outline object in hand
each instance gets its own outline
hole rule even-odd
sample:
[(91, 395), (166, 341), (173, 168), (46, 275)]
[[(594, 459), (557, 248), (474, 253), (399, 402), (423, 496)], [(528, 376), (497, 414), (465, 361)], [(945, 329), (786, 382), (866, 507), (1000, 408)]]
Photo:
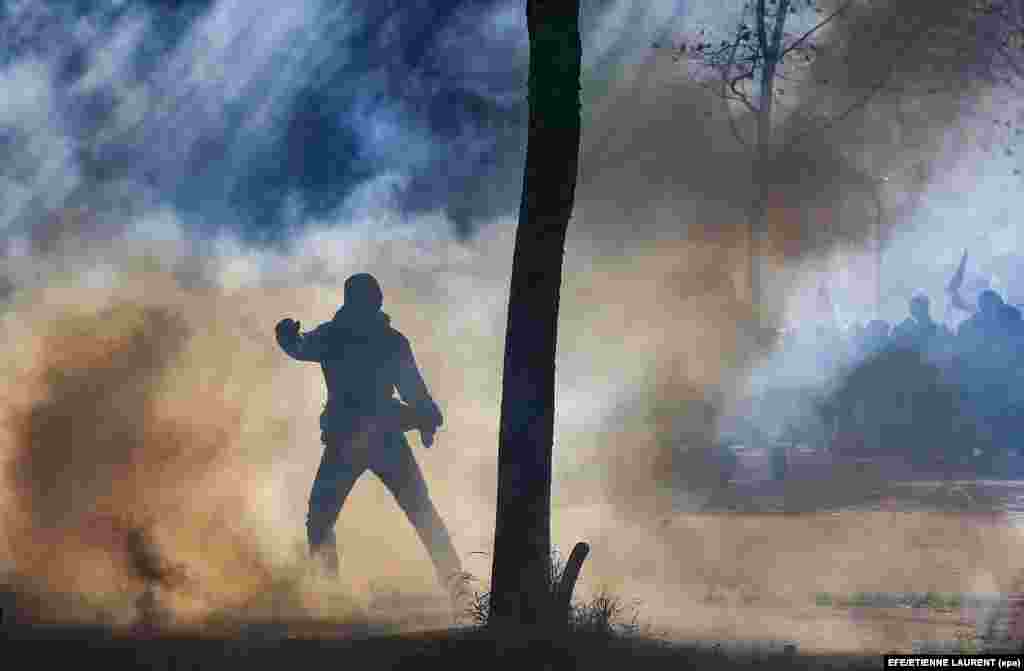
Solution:
[(279, 337), (284, 337), (289, 338), (297, 336), (300, 330), (300, 322), (288, 318), (284, 318), (276, 325), (276, 332)]
[(419, 429), (424, 437), (424, 443), (427, 447), (426, 435), (430, 433), (430, 443), (436, 430), (432, 418), (418, 411), (413, 407), (396, 399), (392, 399), (381, 418), (388, 429), (403, 432)]

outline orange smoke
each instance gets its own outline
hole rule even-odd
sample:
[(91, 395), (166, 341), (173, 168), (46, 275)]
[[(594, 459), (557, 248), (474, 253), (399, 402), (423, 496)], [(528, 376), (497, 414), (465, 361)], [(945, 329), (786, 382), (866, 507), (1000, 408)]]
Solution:
[[(192, 332), (181, 313), (167, 306), (118, 303), (94, 314), (68, 315), (54, 320), (38, 345), (42, 355), (34, 373), (39, 392), (29, 402), (13, 407), (7, 421), (12, 448), (5, 475), (14, 492), (7, 522), (13, 560), (17, 573), (43, 577), (45, 590), (60, 593), (81, 593), (106, 588), (110, 595), (140, 590), (154, 577), (139, 569), (139, 556), (130, 539), (143, 532), (156, 549), (160, 536), (177, 535), (206, 517), (205, 542), (233, 543), (223, 532), (234, 526), (224, 523), (229, 516), (240, 516), (244, 501), (215, 496), (213, 486), (239, 430), (240, 409), (196, 388), (190, 405), (170, 408), (161, 397), (161, 385), (168, 371), (179, 363)], [(234, 558), (248, 564), (259, 563), (253, 556)]]
[(131, 621), (138, 616), (140, 595), (155, 590), (161, 606), (185, 620), (219, 610), (241, 608), (269, 589), (276, 559), (258, 522), (266, 461), (256, 457), (246, 439), (255, 432), (271, 434), (261, 422), (281, 424), (279, 413), (268, 411), (265, 390), (273, 389), (272, 339), (261, 331), (258, 339), (242, 302), (225, 301), (220, 292), (190, 293), (182, 291), (168, 274), (153, 270), (124, 274), (119, 288), (107, 291), (55, 285), (31, 293), (7, 315), (10, 345), (5, 363), (5, 410), (0, 445), (5, 516), (0, 521), (12, 583), (36, 596), (22, 616), (53, 620), (69, 619)]

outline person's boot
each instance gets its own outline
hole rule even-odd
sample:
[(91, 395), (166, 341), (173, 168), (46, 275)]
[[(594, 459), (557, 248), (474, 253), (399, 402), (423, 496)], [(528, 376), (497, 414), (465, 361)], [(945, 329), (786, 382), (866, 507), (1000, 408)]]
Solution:
[(469, 573), (460, 570), (452, 573), (445, 578), (444, 583), (448, 595), (453, 617), (456, 623), (457, 623), (466, 615), (472, 595), (472, 590), (470, 584), (473, 578)]
[(325, 543), (311, 548), (311, 556), (328, 577), (334, 579), (339, 576), (339, 561), (336, 547), (329, 543)]

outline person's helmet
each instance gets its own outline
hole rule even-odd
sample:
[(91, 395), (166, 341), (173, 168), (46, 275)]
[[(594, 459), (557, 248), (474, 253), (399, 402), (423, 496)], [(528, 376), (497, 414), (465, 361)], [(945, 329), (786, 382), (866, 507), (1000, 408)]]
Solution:
[(925, 319), (929, 316), (930, 300), (926, 294), (918, 293), (913, 296), (910, 300), (909, 307), (910, 314), (919, 320)]
[(1003, 304), (1002, 299), (997, 292), (991, 289), (986, 289), (979, 294), (978, 301), (978, 307), (980, 312), (987, 316), (995, 316)]
[(871, 337), (878, 338), (885, 338), (889, 336), (891, 327), (887, 321), (879, 319), (875, 319), (870, 321), (867, 325), (866, 330)]
[(344, 297), (345, 305), (361, 311), (375, 311), (381, 309), (383, 302), (383, 292), (377, 280), (370, 273), (361, 273), (350, 276), (344, 283)]

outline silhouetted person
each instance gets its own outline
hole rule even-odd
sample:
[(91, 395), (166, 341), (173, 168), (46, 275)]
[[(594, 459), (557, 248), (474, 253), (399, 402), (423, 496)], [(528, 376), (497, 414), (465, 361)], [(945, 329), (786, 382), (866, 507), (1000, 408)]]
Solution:
[(1006, 335), (1004, 303), (998, 293), (987, 288), (979, 296), (976, 312), (961, 324), (957, 333), (957, 372), (961, 387), (961, 395), (963, 406), (973, 424), (972, 434), (980, 449), (987, 452), (994, 449), (1004, 424), (1000, 418), (1005, 408), (1009, 378), (1010, 352)]
[(961, 343), (961, 352), (968, 353), (985, 346), (987, 340), (997, 334), (1001, 328), (1003, 301), (999, 294), (995, 290), (987, 289), (980, 293), (976, 312), (959, 325), (957, 336)]
[(893, 329), (892, 337), (893, 341), (900, 345), (917, 349), (924, 350), (934, 343), (936, 338), (947, 335), (945, 327), (934, 321), (930, 314), (930, 300), (925, 294), (918, 294), (911, 298), (909, 305), (910, 316)]
[(890, 343), (890, 324), (884, 320), (876, 319), (868, 322), (863, 331), (861, 338), (860, 354), (863, 356), (868, 356), (877, 354), (883, 351)]
[(1019, 342), (1024, 335), (1024, 322), (1020, 308), (1012, 304), (1004, 303), (1000, 308), (1000, 314), (999, 321), (1002, 327), (1004, 334), (1010, 338), (1015, 343)]
[(948, 357), (947, 350), (952, 344), (952, 334), (944, 324), (940, 324), (931, 319), (928, 296), (917, 294), (909, 302), (910, 316), (894, 328), (891, 340), (894, 345), (875, 359), (874, 394), (877, 398), (876, 413), (881, 413), (879, 435), (884, 444), (899, 449), (910, 456), (912, 465), (923, 467), (933, 462), (941, 442), (949, 442), (953, 429), (953, 418), (957, 411), (955, 388), (951, 387), (943, 372)]
[[(298, 322), (285, 318), (276, 327), (277, 339), (282, 349), (294, 359), (321, 363), (328, 391), (328, 401), (320, 419), (324, 452), (310, 495), (307, 529), (311, 554), (321, 559), (332, 574), (338, 573), (338, 555), (334, 527), (342, 507), (357, 479), (368, 469), (374, 472), (391, 492), (427, 548), (441, 583), (450, 589), (461, 573), (461, 564), (446, 528), (428, 494), (427, 486), (402, 430), (418, 427), (428, 448), (434, 432), (443, 422), (442, 414), (430, 395), (418, 369), (408, 340), (390, 325), (390, 318), (381, 311), (383, 296), (377, 280), (369, 274), (355, 274), (344, 283), (344, 303), (332, 320), (301, 336)], [(392, 396), (395, 388), (409, 406), (402, 405)]]
[(840, 441), (845, 446), (857, 446), (875, 449), (881, 447), (884, 441), (883, 430), (892, 401), (893, 390), (888, 382), (885, 362), (882, 355), (889, 351), (890, 337), (890, 324), (883, 320), (872, 320), (864, 327), (856, 347), (856, 357), (843, 378), (836, 393), (840, 431)]
[(1002, 311), (1002, 320), (1004, 328), (1004, 337), (1005, 355), (1009, 363), (1006, 367), (1006, 397), (1000, 420), (998, 447), (1004, 452), (1017, 448), (1017, 442), (1024, 431), (1024, 320), (1020, 309), (1015, 305), (1004, 304)]

